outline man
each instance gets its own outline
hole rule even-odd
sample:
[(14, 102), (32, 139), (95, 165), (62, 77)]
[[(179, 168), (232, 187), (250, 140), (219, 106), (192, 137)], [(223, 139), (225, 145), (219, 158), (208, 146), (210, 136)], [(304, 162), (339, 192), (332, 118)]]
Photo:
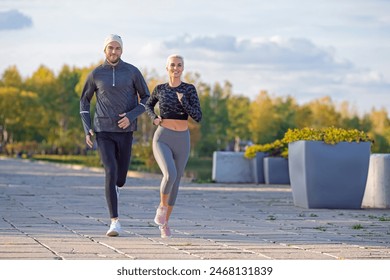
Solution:
[[(111, 224), (106, 236), (119, 236), (121, 229), (118, 216), (118, 208), (119, 188), (125, 184), (131, 156), (133, 132), (137, 130), (137, 117), (145, 111), (145, 105), (150, 95), (147, 85), (141, 73), (136, 67), (121, 60), (123, 45), (121, 37), (112, 33), (104, 40), (104, 51), (106, 59), (103, 64), (95, 68), (88, 76), (80, 100), (80, 114), (86, 136), (86, 144), (90, 147), (94, 146), (92, 137), (96, 134), (96, 139), (100, 155), (105, 171), (105, 193), (111, 220)], [(93, 123), (93, 130), (91, 124), (90, 109), (91, 99), (96, 93), (96, 105)]]

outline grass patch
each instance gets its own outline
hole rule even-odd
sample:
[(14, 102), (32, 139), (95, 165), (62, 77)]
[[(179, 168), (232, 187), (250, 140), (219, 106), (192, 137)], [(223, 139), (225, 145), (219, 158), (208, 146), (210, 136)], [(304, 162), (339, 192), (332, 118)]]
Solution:
[(372, 215), (367, 216), (371, 219), (377, 219), (378, 221), (387, 222), (385, 221), (390, 221), (390, 217), (384, 216), (380, 216), (380, 217)]
[(89, 167), (100, 167), (102, 166), (100, 160), (100, 159), (97, 154), (86, 155), (40, 155), (36, 154), (38, 155), (33, 155), (32, 160), (38, 160), (56, 163), (67, 164), (72, 164), (81, 165)]
[(320, 231), (326, 231), (326, 227), (320, 226), (313, 228)]
[[(40, 154), (33, 155), (32, 160), (38, 160), (56, 163), (65, 164), (73, 164), (80, 165), (88, 167), (102, 167), (101, 161), (97, 151), (94, 151), (87, 155), (38, 155)], [(195, 158), (191, 157), (188, 161), (185, 172), (185, 176), (192, 177), (196, 182), (201, 183), (206, 183), (212, 181), (212, 158)], [(132, 156), (130, 165), (129, 170), (138, 171), (142, 171), (154, 173), (159, 173), (160, 171), (155, 169), (151, 170), (145, 165), (143, 160), (135, 156)]]
[(358, 230), (363, 229), (363, 226), (360, 224), (356, 224), (352, 226), (352, 229), (354, 229)]
[(196, 157), (191, 157), (188, 162), (186, 168), (185, 174), (186, 176), (194, 178), (194, 181), (198, 183), (207, 183), (212, 182), (212, 158), (206, 158), (204, 157), (200, 158)]

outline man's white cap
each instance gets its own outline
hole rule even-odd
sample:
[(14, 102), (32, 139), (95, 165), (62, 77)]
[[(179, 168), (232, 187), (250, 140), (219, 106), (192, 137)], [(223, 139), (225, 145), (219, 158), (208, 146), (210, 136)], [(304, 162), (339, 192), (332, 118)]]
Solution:
[(122, 40), (120, 36), (115, 34), (110, 34), (104, 41), (104, 51), (106, 47), (106, 46), (110, 43), (114, 41), (119, 43), (122, 49), (123, 49), (123, 45)]

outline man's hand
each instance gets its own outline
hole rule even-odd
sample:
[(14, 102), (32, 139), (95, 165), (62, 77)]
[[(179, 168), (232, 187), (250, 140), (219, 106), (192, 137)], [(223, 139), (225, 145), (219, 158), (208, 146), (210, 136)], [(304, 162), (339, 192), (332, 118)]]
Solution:
[(86, 135), (86, 144), (91, 148), (93, 147), (93, 143), (92, 136), (94, 136), (93, 130), (91, 128), (89, 131), (89, 134)]
[(123, 129), (125, 129), (130, 126), (130, 120), (126, 117), (126, 113), (123, 113), (118, 115), (122, 118), (118, 121), (118, 126)]

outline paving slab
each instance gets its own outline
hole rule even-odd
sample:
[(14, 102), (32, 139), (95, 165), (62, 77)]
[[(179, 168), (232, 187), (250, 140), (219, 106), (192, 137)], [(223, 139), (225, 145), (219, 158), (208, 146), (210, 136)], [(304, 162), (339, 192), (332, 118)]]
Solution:
[(390, 211), (386, 209), (305, 209), (294, 206), (290, 185), (224, 184), (220, 183), (198, 184), (184, 178), (170, 223), (174, 236), (170, 239), (161, 239), (158, 228), (153, 222), (156, 207), (159, 202), (160, 175), (129, 171), (128, 179), (120, 194), (119, 210), (123, 233), (118, 237), (105, 237), (110, 222), (104, 194), (104, 176), (103, 169), (7, 158), (1, 157), (0, 165), (0, 260), (196, 260), (390, 260)]

